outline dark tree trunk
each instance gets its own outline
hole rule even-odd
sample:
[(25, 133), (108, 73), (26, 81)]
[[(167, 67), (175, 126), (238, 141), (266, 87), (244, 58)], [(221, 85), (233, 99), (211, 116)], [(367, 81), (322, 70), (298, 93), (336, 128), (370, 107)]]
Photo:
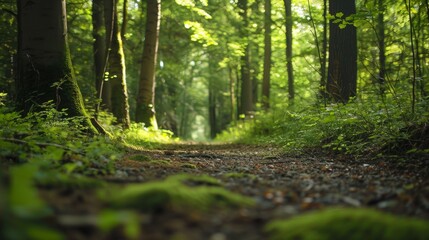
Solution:
[(210, 134), (210, 138), (213, 139), (216, 137), (217, 131), (217, 124), (216, 107), (217, 103), (216, 99), (216, 92), (214, 88), (213, 78), (211, 77), (209, 77), (209, 87), (208, 92), (209, 92), (208, 96), (209, 108), (209, 118)]
[(328, 41), (328, 20), (327, 16), (328, 6), (328, 0), (323, 0), (323, 37), (322, 41), (321, 60), (321, 73), (320, 92), (319, 90), (320, 96), (324, 99), (328, 98), (327, 93), (327, 77), (326, 73), (327, 67), (327, 61)]
[(230, 121), (234, 123), (235, 123), (237, 111), (235, 110), (237, 109), (236, 102), (236, 98), (235, 94), (236, 90), (236, 86), (234, 76), (233, 68), (230, 64), (230, 66), (228, 66), (229, 79), (229, 83), (230, 101), (231, 108), (230, 111)]
[(271, 0), (265, 0), (265, 4), (264, 25), (264, 66), (263, 73), (262, 96), (262, 105), (265, 110), (269, 109), (270, 105), (270, 83), (271, 61), (271, 20)]
[(378, 32), (378, 36), (379, 58), (379, 70), (378, 81), (380, 89), (380, 93), (383, 97), (384, 96), (386, 88), (385, 84), (386, 72), (386, 65), (385, 44), (385, 33), (384, 12), (385, 8), (384, 4), (384, 0), (377, 0), (378, 10), (378, 17), (377, 22)]
[(147, 17), (145, 37), (144, 48), (142, 57), (141, 72), (139, 84), (139, 88), (137, 100), (136, 119), (137, 122), (142, 122), (147, 126), (151, 126), (157, 129), (157, 125), (155, 113), (155, 74), (156, 70), (158, 46), (161, 15), (161, 0), (151, 0), (147, 2)]
[(121, 27), (121, 38), (124, 42), (125, 41), (125, 37), (128, 23), (128, 0), (124, 0), (123, 3), (123, 9), (122, 13), (123, 17)]
[[(329, 59), (328, 74), (327, 91), (331, 99), (336, 102), (341, 102), (345, 103), (349, 101), (350, 98), (356, 96), (357, 80), (357, 45), (356, 28), (352, 25), (347, 25), (344, 29), (340, 29), (339, 25), (335, 23), (331, 20), (330, 27), (329, 50)], [(330, 0), (329, 9), (330, 14), (334, 16), (340, 12), (344, 14), (343, 18), (355, 13), (356, 11), (355, 0)]]
[(111, 108), (110, 95), (108, 96), (109, 90), (107, 89), (108, 85), (104, 83), (104, 76), (106, 65), (106, 34), (104, 22), (104, 0), (93, 0), (92, 7), (92, 22), (93, 30), (92, 32), (94, 40), (93, 45), (94, 70), (95, 72), (95, 86), (96, 90), (97, 98), (100, 102), (97, 106), (97, 113), (99, 110), (100, 105), (109, 109)]
[(242, 114), (249, 115), (253, 110), (253, 86), (251, 77), (250, 72), (250, 55), (249, 38), (247, 29), (248, 23), (248, 0), (238, 0), (238, 6), (240, 9), (240, 14), (242, 18), (243, 24), (240, 34), (241, 38), (245, 40), (245, 50), (244, 54), (241, 58), (241, 90), (240, 109), (239, 113)]
[(286, 60), (287, 64), (288, 86), (288, 93), (289, 103), (292, 104), (295, 97), (294, 82), (293, 66), (292, 61), (293, 54), (292, 49), (292, 40), (293, 32), (292, 34), (293, 21), (292, 17), (291, 4), (292, 0), (284, 0), (285, 9), (286, 17), (285, 23), (286, 29)]
[(68, 116), (83, 116), (85, 120), (84, 124), (88, 127), (88, 131), (92, 133), (98, 133), (92, 124), (84, 108), (82, 97), (73, 72), (67, 38), (66, 5), (65, 1), (51, 0), (17, 0), (18, 12), (18, 35), (19, 75), (17, 81), (17, 101), (19, 108), (25, 114), (31, 111), (37, 111), (42, 104), (49, 101), (53, 101), (58, 110), (66, 109)]
[(128, 128), (130, 124), (129, 112), (128, 97), (126, 79), (124, 54), (123, 49), (121, 36), (119, 31), (117, 11), (117, 0), (105, 0), (105, 19), (107, 36), (108, 48), (107, 58), (108, 62), (108, 66), (107, 70), (108, 74), (108, 79), (111, 97), (111, 111), (116, 118), (118, 123), (122, 125), (124, 128)]

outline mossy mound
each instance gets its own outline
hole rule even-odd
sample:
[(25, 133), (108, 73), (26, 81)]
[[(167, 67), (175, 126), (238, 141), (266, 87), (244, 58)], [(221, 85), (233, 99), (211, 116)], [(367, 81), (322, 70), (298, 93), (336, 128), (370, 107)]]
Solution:
[(35, 180), (37, 185), (43, 187), (62, 187), (76, 189), (91, 189), (104, 186), (106, 184), (100, 180), (76, 174), (74, 175), (68, 175), (59, 173), (53, 172), (39, 173), (37, 174)]
[(372, 240), (429, 239), (429, 222), (410, 218), (395, 216), (368, 209), (348, 209), (334, 208), (306, 214), (287, 220), (278, 220), (271, 222), (266, 226), (266, 230), (271, 234), (271, 240), (286, 240), (290, 239), (297, 240), (326, 240), (337, 239), (362, 240), (360, 239)]
[(160, 210), (165, 208), (182, 209), (190, 209), (207, 210), (212, 207), (231, 207), (248, 206), (254, 204), (252, 199), (231, 192), (221, 187), (218, 180), (205, 175), (201, 176), (179, 175), (167, 178), (166, 180), (146, 183), (142, 184), (130, 184), (123, 189), (116, 192), (109, 202), (114, 208), (128, 208), (151, 212)]

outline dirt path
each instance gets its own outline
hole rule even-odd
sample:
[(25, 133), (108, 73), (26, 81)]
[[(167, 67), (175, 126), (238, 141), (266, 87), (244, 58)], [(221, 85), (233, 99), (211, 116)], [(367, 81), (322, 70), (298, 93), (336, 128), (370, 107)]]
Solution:
[[(308, 211), (331, 206), (358, 207), (369, 207), (397, 214), (429, 219), (429, 163), (427, 159), (400, 159), (358, 160), (344, 157), (314, 156), (288, 156), (280, 154), (278, 150), (270, 146), (261, 147), (238, 145), (167, 145), (158, 150), (133, 150), (122, 160), (118, 162), (116, 175), (105, 178), (107, 181), (117, 183), (144, 182), (163, 179), (171, 175), (182, 173), (196, 175), (207, 174), (220, 180), (226, 189), (255, 199), (257, 206), (230, 210), (218, 210), (205, 213), (200, 211), (183, 212), (161, 211), (141, 215), (142, 239), (209, 239), (213, 240), (234, 239), (268, 239), (262, 228), (270, 220), (290, 217)], [(73, 238), (97, 239), (101, 236), (96, 232), (86, 229), (87, 233), (71, 228), (67, 228)], [(80, 193), (81, 203), (89, 205), (92, 210), (82, 208), (82, 212), (94, 212), (94, 203), (87, 195)], [(76, 192), (67, 197), (75, 200)], [(103, 236), (108, 239), (116, 239), (113, 235)], [(58, 206), (59, 212), (65, 207)]]

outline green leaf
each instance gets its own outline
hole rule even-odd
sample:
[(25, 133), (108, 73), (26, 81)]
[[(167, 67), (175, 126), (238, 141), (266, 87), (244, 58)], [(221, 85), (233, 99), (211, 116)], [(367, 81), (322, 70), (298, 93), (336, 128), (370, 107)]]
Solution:
[(338, 18), (340, 18), (344, 16), (344, 13), (340, 12), (339, 12), (334, 15)]

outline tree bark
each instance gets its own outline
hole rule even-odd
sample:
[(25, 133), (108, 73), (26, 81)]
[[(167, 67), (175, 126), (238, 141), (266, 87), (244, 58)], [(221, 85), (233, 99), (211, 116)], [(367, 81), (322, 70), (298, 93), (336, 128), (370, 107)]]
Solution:
[(328, 5), (328, 0), (323, 0), (323, 37), (322, 41), (321, 60), (321, 73), (320, 90), (319, 92), (321, 97), (325, 100), (328, 96), (326, 90), (327, 92), (327, 77), (326, 73), (327, 69), (327, 61), (328, 41), (328, 21), (327, 17)]
[(122, 15), (123, 15), (121, 27), (121, 37), (123, 41), (125, 41), (125, 37), (128, 23), (128, 0), (124, 0), (123, 3), (123, 8)]
[(385, 44), (385, 33), (384, 12), (385, 8), (384, 4), (384, 0), (377, 0), (378, 12), (377, 21), (378, 35), (379, 59), (379, 70), (378, 81), (381, 95), (384, 96), (386, 88), (385, 84), (386, 72), (386, 65)]
[(289, 103), (292, 104), (295, 97), (294, 80), (293, 68), (292, 59), (293, 55), (292, 48), (292, 40), (293, 32), (292, 34), (293, 28), (292, 30), (293, 25), (292, 12), (291, 10), (292, 0), (284, 0), (285, 9), (286, 17), (285, 23), (286, 29), (286, 60), (287, 64), (288, 86), (288, 95)]
[(243, 114), (247, 116), (250, 115), (253, 110), (253, 86), (250, 71), (250, 55), (249, 38), (247, 29), (248, 25), (248, 0), (238, 0), (238, 6), (240, 9), (240, 14), (242, 18), (243, 24), (240, 34), (244, 42), (244, 54), (241, 58), (241, 87), (240, 110), (239, 114)]
[(124, 128), (128, 128), (130, 124), (129, 112), (128, 97), (126, 79), (126, 74), (125, 61), (121, 37), (118, 26), (117, 5), (117, 0), (105, 0), (105, 22), (107, 35), (108, 49), (107, 56), (108, 66), (107, 70), (108, 74), (108, 82), (110, 90), (111, 111), (116, 118), (118, 123), (122, 125)]
[(157, 128), (157, 123), (155, 113), (155, 75), (157, 62), (157, 58), (159, 35), (161, 15), (161, 0), (149, 0), (147, 3), (147, 18), (145, 36), (144, 48), (143, 52), (139, 85), (139, 90), (137, 99), (136, 120), (138, 122), (143, 122), (145, 126)]
[(263, 109), (268, 110), (270, 107), (270, 83), (271, 61), (271, 20), (271, 0), (265, 0), (265, 4), (264, 25), (264, 66), (263, 73), (262, 96), (262, 103)]
[(19, 75), (17, 81), (17, 99), (18, 107), (25, 114), (31, 111), (37, 111), (42, 104), (52, 100), (58, 110), (66, 109), (69, 117), (80, 116), (84, 116), (84, 125), (88, 127), (88, 132), (93, 133), (99, 133), (92, 124), (85, 110), (80, 90), (74, 75), (67, 38), (67, 30), (66, 5), (65, 0), (17, 0), (18, 12), (18, 51), (19, 63), (18, 61)]
[(106, 65), (106, 34), (104, 22), (104, 5), (103, 0), (93, 0), (92, 5), (92, 24), (93, 28), (92, 32), (94, 40), (93, 45), (94, 70), (95, 72), (95, 84), (97, 99), (101, 102), (96, 105), (96, 112), (98, 113), (100, 105), (108, 108), (109, 109), (111, 108), (110, 95), (107, 95), (109, 92), (107, 84), (104, 83), (104, 76)]
[(215, 76), (213, 68), (214, 68), (213, 63), (212, 64), (210, 59), (209, 61), (210, 61), (209, 65), (210, 71), (209, 69), (210, 74), (209, 78), (208, 99), (209, 109), (208, 107), (209, 116), (210, 136), (211, 140), (215, 138), (218, 130), (217, 129), (217, 116), (216, 111), (217, 99), (215, 87), (213, 76)]
[[(340, 29), (339, 24), (335, 23), (331, 20), (330, 25), (329, 52), (328, 80), (327, 85), (327, 91), (330, 97), (333, 101), (347, 103), (351, 97), (356, 96), (357, 80), (357, 45), (356, 28), (352, 25), (347, 25), (344, 29)], [(344, 14), (343, 18), (356, 13), (355, 0), (330, 0), (329, 8), (330, 14), (334, 16), (340, 12)]]

